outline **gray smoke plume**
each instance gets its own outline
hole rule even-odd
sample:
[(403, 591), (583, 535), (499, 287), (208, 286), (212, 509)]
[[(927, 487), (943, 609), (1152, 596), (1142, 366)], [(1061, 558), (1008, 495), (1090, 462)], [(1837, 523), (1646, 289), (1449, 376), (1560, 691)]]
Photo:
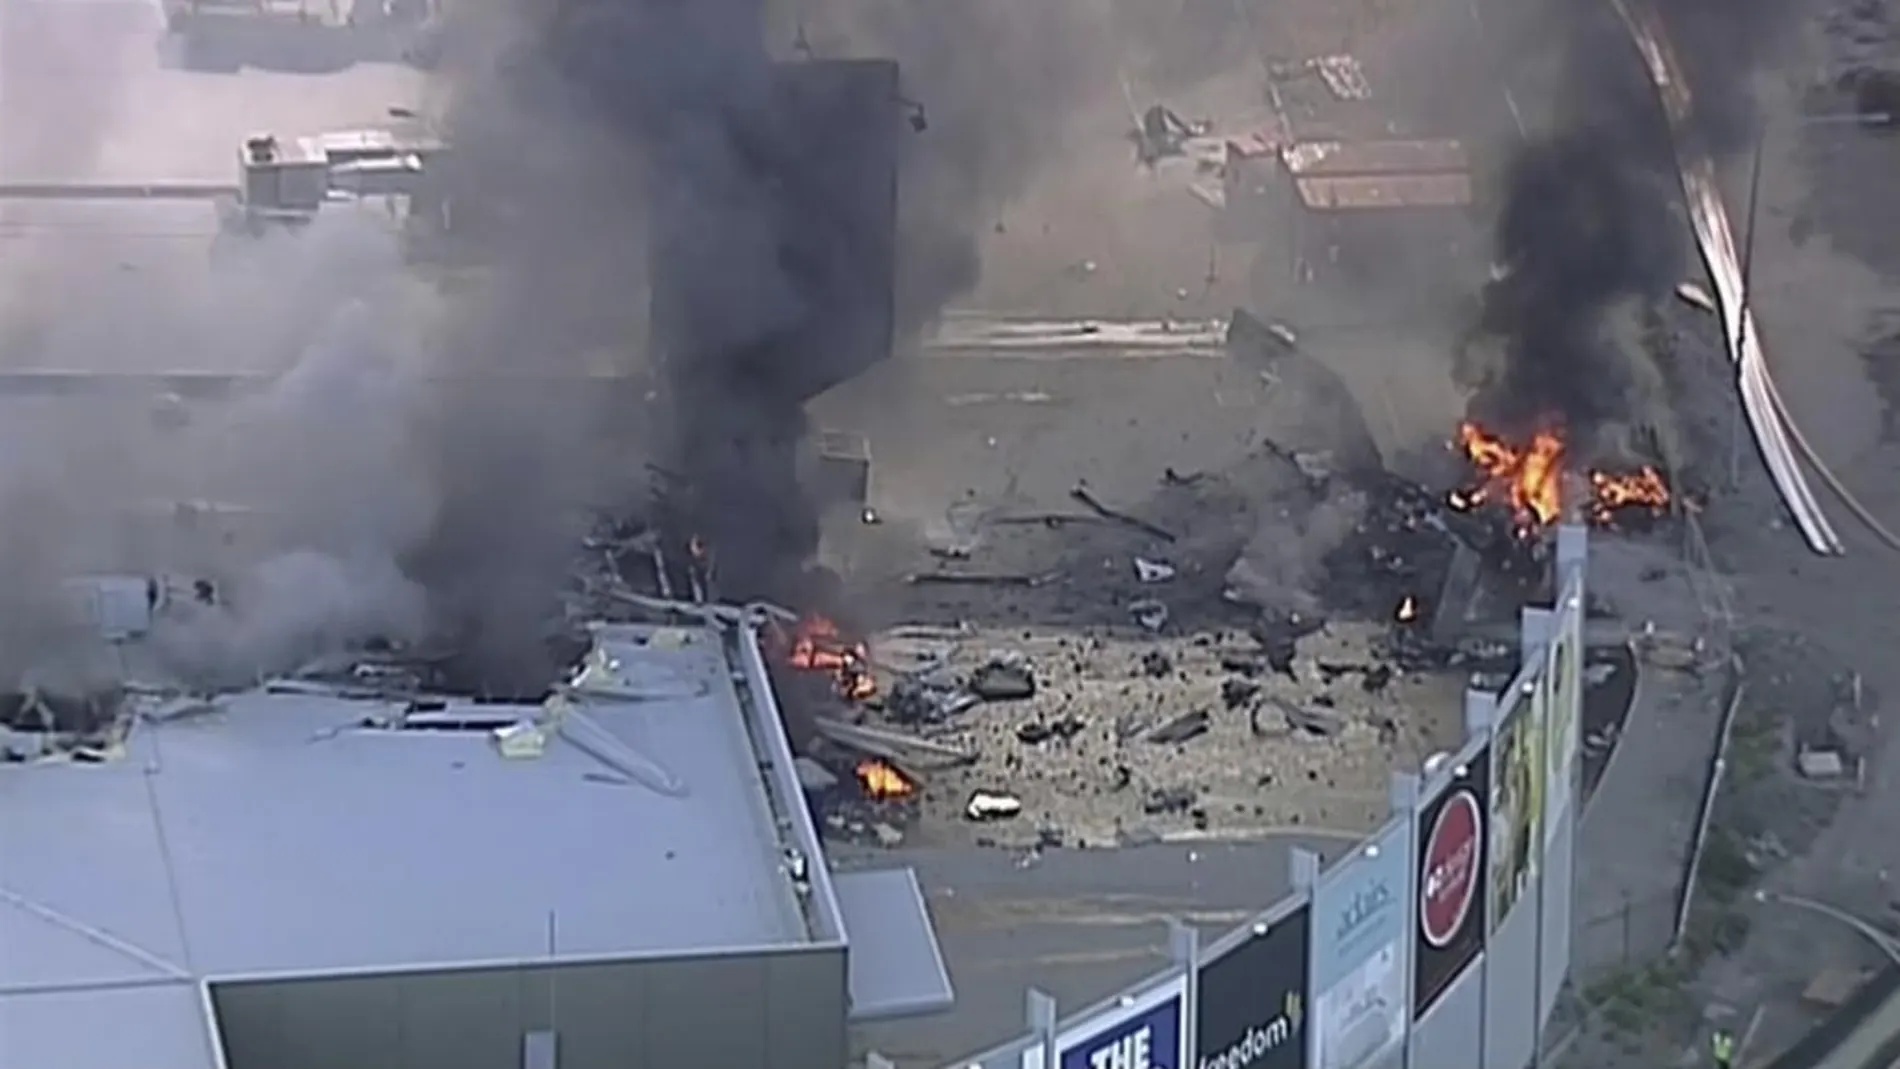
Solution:
[[(803, 143), (822, 125), (785, 126), (758, 5), (741, 0), (581, 2), (457, 5), (441, 43), (455, 252), (477, 266), (448, 282), (375, 213), (333, 208), (300, 233), (218, 241), (146, 262), (110, 240), (60, 262), (65, 285), (1, 332), (9, 365), (119, 372), (242, 371), (272, 380), (256, 397), (0, 400), (0, 677), (42, 669), (74, 636), (66, 576), (134, 571), (214, 578), (216, 605), (183, 579), (162, 646), (173, 666), (208, 684), (253, 679), (368, 639), (456, 638), (492, 688), (539, 687), (553, 668), (544, 639), (578, 539), (599, 509), (626, 505), (654, 457), (683, 470), (691, 484), (689, 528), (713, 542), (728, 594), (784, 593), (814, 548), (813, 512), (795, 478), (805, 396), (784, 369), (814, 356), (787, 325), (814, 314), (800, 261), (785, 259), (787, 224), (814, 225), (786, 177), (827, 148)], [(904, 146), (900, 322), (913, 331), (976, 279), (975, 240), (1034, 169), (1044, 134), (1060, 125), (1085, 38), (1061, 33), (1063, 15), (985, 2), (901, 18), (835, 7), (826, 47), (903, 59), (917, 75), (883, 103)], [(690, 318), (670, 325), (664, 360), (648, 351), (649, 254), (663, 242)], [(907, 96), (925, 105), (929, 130), (912, 138), (904, 123)], [(636, 388), (590, 386), (583, 372), (634, 373)], [(968, 69), (971, 54), (1001, 62), (991, 78)], [(110, 94), (86, 114), (111, 127)], [(117, 85), (105, 69), (88, 86)]]
[(900, 204), (899, 330), (912, 334), (930, 324), (944, 307), (976, 286), (982, 272), (977, 240), (991, 229), (1002, 206), (1024, 192), (1063, 131), (1064, 124), (1091, 92), (1105, 90), (1103, 57), (1125, 43), (1115, 40), (1100, 6), (1081, 0), (1053, 0), (1036, 4), (983, 0), (949, 4), (891, 4), (873, 0), (829, 0), (808, 6), (805, 30), (819, 54), (883, 55), (900, 61), (907, 94), (923, 107), (929, 130), (908, 145)]
[[(1519, 434), (1549, 426), (1567, 428), (1577, 439), (1635, 424), (1666, 439), (1670, 433), (1660, 371), (1626, 328), (1643, 302), (1663, 297), (1685, 275), (1687, 243), (1672, 141), (1656, 92), (1622, 23), (1609, 3), (1542, 4), (1529, 24), (1538, 37), (1559, 49), (1548, 124), (1511, 149), (1494, 236), (1496, 261), (1503, 274), (1485, 293), (1479, 356), (1466, 367), (1475, 416)], [(1795, 19), (1788, 6), (1768, 0), (1737, 4), (1656, 0), (1688, 75), (1696, 106), (1682, 133), (1720, 154), (1746, 146), (1759, 119), (1750, 80), (1784, 40)]]

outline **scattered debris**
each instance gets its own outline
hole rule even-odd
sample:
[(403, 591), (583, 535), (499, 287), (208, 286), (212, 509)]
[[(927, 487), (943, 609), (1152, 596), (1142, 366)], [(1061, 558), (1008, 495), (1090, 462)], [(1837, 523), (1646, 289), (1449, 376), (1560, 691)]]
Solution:
[(1154, 599), (1139, 599), (1129, 604), (1129, 612), (1133, 619), (1146, 630), (1158, 633), (1166, 627), (1169, 619), (1169, 611), (1163, 603)]
[(1336, 736), (1345, 727), (1338, 714), (1322, 710), (1302, 708), (1279, 698), (1269, 698), (1268, 703), (1283, 715), (1288, 725), (1309, 735), (1325, 738)]
[(1022, 655), (1017, 653), (996, 653), (973, 674), (968, 684), (969, 691), (985, 701), (1012, 701), (1033, 698), (1036, 692), (1036, 683), (1032, 667)]
[(1022, 802), (1012, 795), (999, 792), (980, 790), (972, 794), (964, 810), (966, 819), (973, 822), (983, 822), (1010, 819), (1021, 814)]
[(1244, 678), (1231, 678), (1224, 681), (1221, 688), (1221, 695), (1224, 706), (1229, 710), (1237, 710), (1250, 704), (1260, 693), (1261, 685), (1257, 682)]
[(1004, 586), (1030, 588), (1039, 588), (1059, 578), (1061, 572), (1031, 573), (976, 573), (929, 572), (912, 574), (906, 578), (909, 585), (927, 585), (932, 584), (953, 585)]
[[(911, 677), (935, 687), (963, 687), (999, 654), (1034, 666), (1034, 697), (1000, 702), (921, 729), (977, 758), (956, 770), (932, 770), (922, 803), (933, 841), (981, 840), (1026, 850), (1041, 842), (1040, 827), (1058, 827), (1067, 848), (1112, 846), (1132, 827), (1147, 825), (1163, 836), (1188, 831), (1204, 819), (1207, 829), (1242, 834), (1304, 821), (1337, 828), (1371, 826), (1383, 817), (1386, 779), (1392, 767), (1416, 767), (1427, 753), (1456, 746), (1464, 730), (1458, 703), (1465, 681), (1463, 672), (1416, 674), (1399, 671), (1381, 645), (1390, 623), (1344, 618), (1302, 640), (1296, 665), (1288, 675), (1269, 672), (1266, 657), (1244, 631), (1231, 627), (1155, 636), (1131, 627), (1024, 629), (1004, 625), (939, 641), (946, 658)], [(1023, 804), (1022, 819), (997, 830), (971, 821), (964, 809), (973, 791), (1006, 792)], [(1192, 787), (1199, 801), (1158, 814), (1143, 810), (1155, 788)], [(1366, 676), (1386, 667), (1385, 690), (1374, 698), (1361, 686)], [(878, 652), (888, 640), (874, 634), (868, 648)], [(1292, 717), (1268, 698), (1295, 708)], [(897, 691), (886, 687), (886, 710)]]
[(940, 723), (980, 703), (983, 697), (952, 681), (946, 681), (931, 677), (911, 677), (896, 681), (890, 688), (883, 702), (883, 709), (888, 719), (901, 724), (931, 724)]
[(1377, 693), (1384, 689), (1392, 681), (1394, 674), (1393, 669), (1389, 666), (1381, 664), (1372, 666), (1365, 671), (1362, 680), (1362, 689), (1367, 693)]
[(1133, 561), (1138, 581), (1145, 584), (1160, 583), (1173, 579), (1177, 573), (1176, 568), (1168, 563), (1137, 557)]
[(1234, 652), (1222, 654), (1219, 663), (1221, 669), (1250, 679), (1259, 675), (1267, 669), (1266, 659), (1258, 655)]
[(1050, 722), (1037, 721), (1020, 726), (1015, 733), (1024, 744), (1036, 745), (1055, 739), (1067, 740), (1076, 737), (1087, 727), (1086, 722), (1074, 715), (1069, 715)]
[(1094, 495), (1085, 485), (1079, 484), (1071, 490), (1071, 497), (1100, 517), (1143, 532), (1164, 542), (1173, 543), (1177, 541), (1177, 536), (1169, 530), (1130, 514), (1111, 508)]
[(1211, 726), (1210, 715), (1204, 710), (1195, 710), (1180, 715), (1159, 726), (1148, 734), (1147, 741), (1159, 744), (1176, 744), (1183, 743), (1207, 732)]
[(1185, 813), (1193, 808), (1198, 799), (1198, 793), (1193, 787), (1175, 787), (1171, 788), (1157, 788), (1150, 791), (1143, 802), (1142, 811), (1147, 815), (1157, 815)]

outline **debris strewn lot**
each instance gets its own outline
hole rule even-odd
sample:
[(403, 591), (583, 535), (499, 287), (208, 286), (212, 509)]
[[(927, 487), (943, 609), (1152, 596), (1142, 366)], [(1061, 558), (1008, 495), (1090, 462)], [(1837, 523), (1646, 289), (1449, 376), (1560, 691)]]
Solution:
[[(1396, 676), (1373, 651), (1381, 625), (1340, 623), (1303, 638), (1290, 672), (1275, 671), (1256, 639), (1243, 630), (1163, 638), (1132, 632), (1045, 630), (974, 631), (926, 644), (912, 637), (872, 642), (873, 660), (902, 662), (913, 673), (887, 690), (893, 696), (923, 685), (939, 698), (921, 718), (916, 705), (884, 708), (879, 716), (975, 755), (974, 763), (930, 773), (912, 841), (1103, 847), (1199, 834), (1236, 836), (1292, 827), (1362, 831), (1386, 814), (1388, 774), (1394, 767), (1416, 767), (1430, 752), (1457, 744), (1460, 676)], [(969, 801), (977, 795), (1018, 799), (1021, 809), (972, 820)], [(971, 701), (977, 690), (994, 697)]]

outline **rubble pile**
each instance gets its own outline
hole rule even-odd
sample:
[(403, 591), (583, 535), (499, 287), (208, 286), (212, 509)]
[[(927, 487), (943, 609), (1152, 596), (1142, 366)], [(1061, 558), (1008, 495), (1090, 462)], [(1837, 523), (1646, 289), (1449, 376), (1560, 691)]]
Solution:
[(1440, 496), (1415, 483), (1389, 475), (1363, 493), (1366, 504), (1355, 525), (1323, 559), (1323, 578), (1316, 593), (1331, 611), (1374, 620), (1394, 619), (1408, 598), (1412, 600), (1412, 612), (1421, 613), (1436, 599), (1449, 571), (1457, 544)]
[(911, 732), (967, 759), (930, 773), (921, 790), (922, 835), (930, 842), (962, 836), (980, 843), (1017, 846), (1115, 846), (1175, 835), (1237, 835), (1304, 825), (1359, 831), (1384, 817), (1388, 770), (1455, 743), (1458, 733), (1458, 680), (1403, 674), (1382, 653), (1381, 625), (1339, 624), (1300, 632), (1270, 627), (1161, 638), (1126, 629), (938, 632), (926, 642), (915, 628), (871, 637), (872, 662), (900, 670), (879, 699), (863, 704), (861, 718)]

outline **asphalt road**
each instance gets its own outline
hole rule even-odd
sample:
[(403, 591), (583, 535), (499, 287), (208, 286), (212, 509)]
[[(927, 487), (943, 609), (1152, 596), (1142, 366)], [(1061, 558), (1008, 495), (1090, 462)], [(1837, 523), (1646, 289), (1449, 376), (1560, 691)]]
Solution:
[(906, 1069), (934, 1069), (1024, 1033), (1024, 991), (1033, 986), (1055, 997), (1065, 1017), (1168, 965), (1168, 918), (1189, 922), (1210, 939), (1246, 923), (1288, 892), (1288, 851), (1301, 845), (1326, 855), (1343, 847), (1339, 840), (1288, 838), (1248, 843), (1171, 844), (1120, 850), (1060, 850), (1037, 854), (980, 849), (908, 850), (837, 854), (839, 866), (887, 867), (906, 864), (917, 868), (956, 989), (957, 1005), (947, 1014), (854, 1028), (855, 1051), (876, 1050)]

